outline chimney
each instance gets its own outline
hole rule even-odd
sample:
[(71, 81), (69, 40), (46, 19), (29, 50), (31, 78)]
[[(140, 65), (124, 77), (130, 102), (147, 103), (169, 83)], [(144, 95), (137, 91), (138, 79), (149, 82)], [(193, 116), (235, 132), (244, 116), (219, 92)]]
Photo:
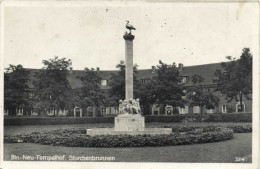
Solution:
[(152, 66), (152, 73), (156, 73), (155, 72), (156, 67), (154, 66)]
[(69, 73), (72, 74), (73, 74), (73, 67), (70, 67), (69, 69)]
[(100, 69), (98, 66), (96, 69), (96, 70), (99, 74)]
[(179, 69), (181, 72), (183, 68), (183, 64), (181, 63), (179, 63)]

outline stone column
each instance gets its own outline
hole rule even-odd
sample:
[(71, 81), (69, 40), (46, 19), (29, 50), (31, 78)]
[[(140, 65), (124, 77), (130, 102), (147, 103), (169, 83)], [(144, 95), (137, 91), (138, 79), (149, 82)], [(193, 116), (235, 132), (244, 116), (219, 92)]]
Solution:
[(126, 85), (125, 92), (125, 100), (133, 99), (133, 42), (134, 36), (132, 35), (126, 34), (128, 35), (124, 35), (125, 43), (125, 87)]

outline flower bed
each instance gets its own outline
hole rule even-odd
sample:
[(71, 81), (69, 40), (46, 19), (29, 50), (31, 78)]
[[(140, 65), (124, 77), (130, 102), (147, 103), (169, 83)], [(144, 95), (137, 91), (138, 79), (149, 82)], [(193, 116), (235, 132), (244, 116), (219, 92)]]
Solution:
[(137, 135), (133, 136), (129, 135), (113, 135), (90, 136), (86, 135), (86, 128), (70, 129), (63, 129), (47, 131), (39, 132), (34, 132), (30, 134), (11, 136), (4, 136), (4, 143), (21, 143), (19, 142), (34, 143), (57, 146), (80, 147), (143, 147), (148, 146), (152, 147), (157, 146), (170, 146), (192, 144), (204, 143), (224, 141), (229, 140), (233, 138), (233, 131), (227, 128), (212, 126), (206, 126), (208, 127), (192, 128), (181, 130), (175, 131), (169, 135)]

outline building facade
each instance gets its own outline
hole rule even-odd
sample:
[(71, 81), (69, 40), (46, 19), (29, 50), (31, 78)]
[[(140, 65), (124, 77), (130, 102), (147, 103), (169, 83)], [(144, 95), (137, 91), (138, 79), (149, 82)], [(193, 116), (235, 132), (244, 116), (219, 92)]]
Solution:
[[(184, 66), (180, 63), (178, 66), (182, 79), (181, 83), (187, 88), (193, 85), (191, 81), (191, 77), (196, 74), (201, 76), (205, 79), (202, 85), (208, 88), (213, 91), (216, 84), (213, 84), (214, 74), (217, 69), (222, 69), (221, 63), (213, 63), (215, 64), (210, 64), (191, 66)], [(219, 100), (218, 106), (213, 109), (202, 108), (202, 113), (252, 113), (252, 100), (248, 100), (245, 98), (243, 98), (243, 108), (240, 107), (240, 103), (233, 101), (228, 103), (224, 95), (219, 92), (214, 92), (214, 95), (218, 96)], [(155, 104), (150, 106), (150, 111), (145, 113), (147, 115), (153, 115), (155, 116), (162, 115), (189, 114), (200, 114), (200, 107), (196, 106), (192, 106), (188, 103), (183, 107), (174, 107), (167, 105), (164, 109), (161, 105)], [(102, 106), (97, 108), (95, 107), (88, 107), (87, 109), (83, 109), (79, 107), (75, 107), (70, 114), (75, 117), (87, 117), (108, 116), (113, 116), (118, 114), (118, 107), (112, 107)], [(69, 71), (68, 81), (73, 90), (79, 90), (81, 86), (81, 81), (78, 77), (84, 76), (84, 70), (73, 70), (72, 67)], [(148, 83), (150, 79), (156, 76), (156, 67), (154, 66), (150, 69), (144, 69), (138, 70), (137, 79), (140, 81), (141, 85)], [(98, 67), (97, 70), (102, 80), (100, 81), (101, 89), (107, 91), (110, 89), (109, 82), (113, 73), (117, 73), (119, 71), (101, 71)], [(38, 113), (32, 108), (28, 108), (21, 106), (16, 108), (15, 113), (18, 116), (38, 116)], [(57, 110), (53, 109), (46, 112), (46, 116), (52, 116), (55, 114), (58, 116), (67, 116), (70, 112), (67, 110)], [(28, 90), (31, 97), (33, 97), (35, 90), (31, 79), (28, 84), (29, 88)], [(35, 69), (27, 69), (30, 73), (30, 77), (39, 70)], [(10, 115), (10, 110), (4, 110), (4, 115)], [(182, 97), (185, 99), (186, 95)]]

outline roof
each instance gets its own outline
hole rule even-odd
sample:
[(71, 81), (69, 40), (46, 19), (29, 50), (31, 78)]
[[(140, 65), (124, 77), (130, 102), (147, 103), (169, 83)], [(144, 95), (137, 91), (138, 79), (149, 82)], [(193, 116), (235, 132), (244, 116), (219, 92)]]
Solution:
[[(180, 72), (182, 76), (186, 76), (190, 78), (187, 79), (190, 79), (193, 75), (197, 74), (201, 76), (206, 80), (203, 81), (203, 85), (209, 85), (213, 84), (212, 78), (213, 79), (214, 78), (214, 74), (217, 69), (222, 69), (221, 63), (212, 63), (214, 64), (209, 64), (190, 66), (183, 66), (182, 70)], [(81, 87), (81, 80), (77, 77), (81, 77), (84, 76), (84, 70), (72, 70), (68, 77), (68, 80), (72, 88), (73, 89), (77, 89)], [(138, 72), (137, 77), (139, 80), (147, 78), (151, 78), (156, 75), (156, 71), (154, 72), (150, 69), (139, 69)], [(117, 70), (107, 70), (101, 71), (100, 69), (99, 73), (100, 77), (104, 80), (110, 80), (113, 73), (117, 73), (119, 71)], [(34, 87), (32, 83), (34, 79), (34, 74), (40, 69), (30, 69), (26, 68), (30, 73), (30, 80), (28, 84), (30, 89), (31, 88), (35, 88)], [(191, 80), (188, 80), (186, 84), (187, 86), (192, 85), (192, 84)], [(109, 89), (109, 86), (101, 86), (102, 89)]]
[[(202, 76), (205, 80), (201, 83), (204, 85), (210, 85), (215, 83), (213, 83), (213, 79), (215, 76), (214, 74), (217, 69), (222, 69), (221, 63), (215, 63), (211, 64), (208, 64), (192, 66), (188, 66), (186, 67), (184, 66), (181, 72), (181, 75), (184, 76), (188, 76), (190, 78), (194, 75), (196, 74)], [(189, 79), (186, 85), (192, 85), (191, 79)]]
[[(81, 80), (77, 77), (80, 77), (84, 76), (84, 70), (73, 70), (72, 73), (69, 74), (68, 79), (69, 82), (72, 88), (73, 89), (77, 89), (81, 87)], [(114, 70), (110, 71), (109, 70), (107, 71), (99, 71), (99, 76), (104, 80), (110, 80), (111, 77), (113, 73), (117, 73), (119, 71)], [(109, 86), (101, 86), (101, 89), (109, 89)]]

